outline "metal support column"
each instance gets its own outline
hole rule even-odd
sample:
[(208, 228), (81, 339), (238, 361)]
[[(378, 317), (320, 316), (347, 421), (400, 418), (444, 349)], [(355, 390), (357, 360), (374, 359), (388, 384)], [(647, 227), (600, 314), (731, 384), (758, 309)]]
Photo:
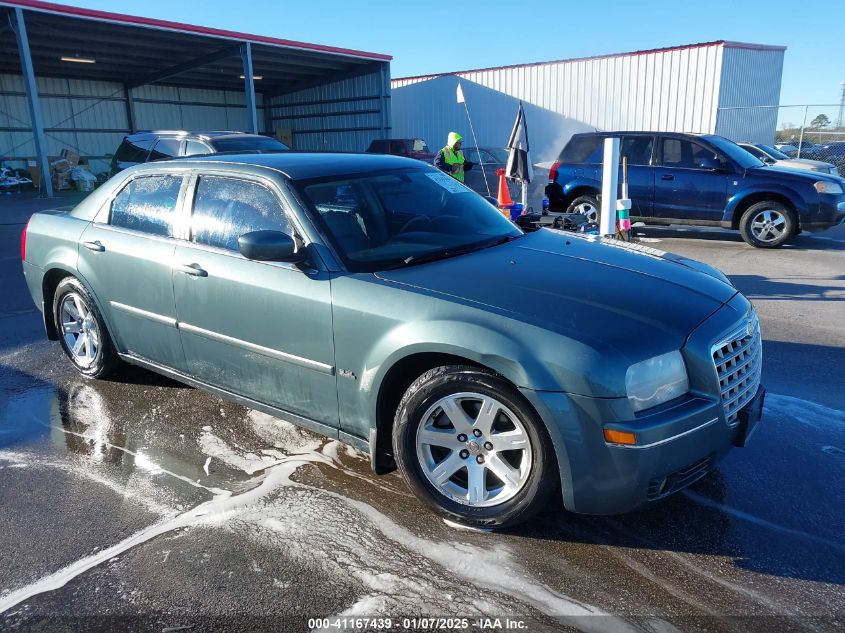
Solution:
[(127, 126), (130, 133), (135, 133), (137, 130), (135, 122), (134, 101), (131, 93), (132, 89), (124, 83), (123, 89), (125, 101), (127, 121)]
[(23, 79), (25, 84), (33, 134), (37, 158), (42, 172), (42, 184), (49, 197), (53, 197), (53, 190), (46, 150), (46, 139), (44, 133), (43, 121), (37, 87), (23, 13), (20, 8), (15, 8), (13, 13), (14, 29), (17, 41), (22, 70)]
[(241, 54), (243, 65), (243, 70), (246, 101), (246, 116), (247, 132), (255, 134), (258, 134), (256, 103), (253, 75), (253, 67), (250, 41), (241, 44)]

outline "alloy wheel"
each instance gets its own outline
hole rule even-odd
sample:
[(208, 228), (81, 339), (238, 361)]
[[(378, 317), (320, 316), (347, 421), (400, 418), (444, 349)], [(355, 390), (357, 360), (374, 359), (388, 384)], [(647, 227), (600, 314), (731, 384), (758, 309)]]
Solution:
[(514, 497), (526, 485), (532, 466), (532, 448), (526, 428), (516, 415), (496, 398), (478, 393), (467, 392), (447, 395), (436, 402), (425, 412), (416, 434), (416, 453), (424, 477), (442, 494), (453, 501), (472, 507), (487, 507), (497, 505)]
[(750, 226), (752, 235), (761, 242), (767, 243), (776, 241), (782, 237), (787, 228), (787, 222), (783, 214), (775, 210), (760, 210), (752, 219)]
[(76, 364), (83, 368), (90, 367), (95, 361), (100, 344), (100, 332), (95, 318), (85, 299), (75, 292), (70, 292), (62, 298), (59, 310), (62, 334), (69, 353)]
[(583, 202), (575, 206), (575, 212), (582, 214), (586, 216), (589, 222), (598, 222), (598, 211), (595, 206), (588, 202)]

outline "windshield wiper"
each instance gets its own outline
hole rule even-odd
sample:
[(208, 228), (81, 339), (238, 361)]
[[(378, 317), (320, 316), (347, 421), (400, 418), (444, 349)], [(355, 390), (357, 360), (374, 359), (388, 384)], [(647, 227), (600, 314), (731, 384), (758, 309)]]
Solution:
[(474, 243), (458, 248), (447, 249), (424, 254), (408, 256), (394, 265), (387, 267), (386, 270), (391, 270), (397, 268), (440, 260), (495, 246), (509, 242), (523, 235), (518, 235), (501, 236), (492, 240)]

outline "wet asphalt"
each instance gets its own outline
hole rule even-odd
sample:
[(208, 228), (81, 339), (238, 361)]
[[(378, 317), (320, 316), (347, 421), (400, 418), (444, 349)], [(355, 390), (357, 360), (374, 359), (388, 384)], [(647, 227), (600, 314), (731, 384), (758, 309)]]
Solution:
[(410, 618), (440, 616), (456, 620), (430, 623), (447, 630), (700, 631), (842, 630), (845, 625), (845, 258), (845, 226), (818, 236), (800, 236), (790, 248), (766, 252), (747, 247), (733, 232), (650, 227), (640, 231), (648, 245), (700, 259), (720, 267), (757, 306), (764, 335), (764, 381), (769, 391), (763, 423), (747, 448), (734, 450), (715, 471), (686, 491), (638, 512), (614, 517), (577, 517), (554, 504), (528, 525), (503, 533), (470, 532), (447, 526), (412, 497), (397, 473), (375, 477), (362, 454), (273, 418), (141, 370), (131, 370), (119, 381), (88, 381), (75, 374), (56, 343), (48, 342), (24, 285), (19, 262), (19, 236), (29, 207), (4, 201), (0, 209), (0, 487), (0, 629), (9, 630), (305, 631), (362, 629), (351, 616), (393, 618), (379, 630), (436, 630)]

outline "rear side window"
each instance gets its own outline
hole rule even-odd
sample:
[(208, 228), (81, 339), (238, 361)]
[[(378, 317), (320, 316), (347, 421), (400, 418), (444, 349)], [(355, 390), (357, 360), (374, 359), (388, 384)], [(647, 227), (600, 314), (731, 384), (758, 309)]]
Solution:
[(390, 154), (404, 154), (406, 150), (404, 141), (390, 141)]
[(621, 157), (626, 157), (629, 165), (650, 165), (654, 140), (654, 137), (625, 137), (621, 144)]
[(603, 138), (598, 136), (573, 136), (560, 154), (559, 161), (563, 163), (577, 164), (588, 163), (602, 163), (602, 146)]
[(238, 237), (248, 232), (260, 230), (275, 230), (292, 234), (291, 227), (277, 197), (267, 188), (255, 182), (230, 177), (202, 176), (198, 182), (193, 208), (191, 238), (194, 243), (238, 251)]
[(719, 158), (713, 151), (708, 149), (701, 145), (685, 140), (668, 138), (663, 140), (662, 161), (663, 166), (674, 168), (684, 168), (695, 169), (701, 160)]
[(185, 156), (208, 154), (212, 152), (205, 144), (198, 141), (191, 140), (187, 140), (186, 143)]
[(147, 154), (152, 144), (152, 139), (132, 140), (126, 137), (119, 147), (115, 155), (115, 161), (122, 163), (141, 163), (145, 162)]
[(173, 222), (182, 178), (174, 176), (150, 176), (135, 178), (125, 186), (112, 202), (110, 218), (110, 225), (144, 232), (154, 235), (169, 237), (173, 236)]
[(155, 145), (150, 153), (149, 161), (163, 160), (175, 157), (179, 155), (179, 150), (181, 142), (181, 139), (160, 139)]
[(383, 140), (373, 140), (368, 148), (368, 152), (377, 153), (382, 153), (386, 152), (387, 146), (387, 142)]

